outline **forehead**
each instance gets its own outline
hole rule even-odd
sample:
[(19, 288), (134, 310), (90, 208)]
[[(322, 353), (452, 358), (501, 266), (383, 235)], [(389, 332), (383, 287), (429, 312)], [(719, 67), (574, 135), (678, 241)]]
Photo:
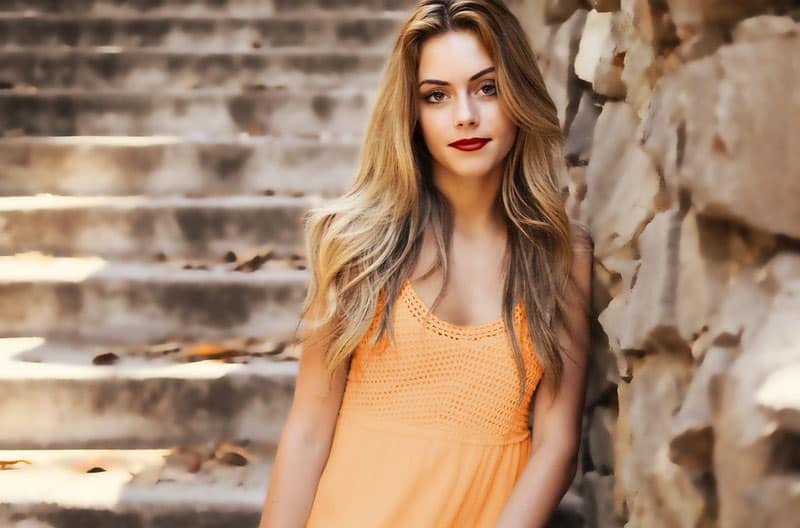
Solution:
[(468, 31), (449, 31), (424, 40), (420, 50), (420, 57), (417, 75), (420, 80), (429, 78), (452, 82), (458, 82), (465, 81), (476, 72), (494, 64), (488, 52), (474, 32)]

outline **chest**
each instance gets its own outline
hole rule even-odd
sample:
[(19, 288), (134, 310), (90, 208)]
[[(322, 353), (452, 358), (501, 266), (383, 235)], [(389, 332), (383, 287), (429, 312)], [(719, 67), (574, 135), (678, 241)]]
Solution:
[[(502, 305), (504, 281), (503, 266), (500, 255), (486, 254), (479, 255), (469, 254), (457, 255), (451, 261), (447, 288), (432, 314), (441, 320), (454, 325), (465, 326), (476, 326), (494, 322), (502, 318)], [(422, 277), (434, 261), (435, 256), (428, 253), (421, 253), (418, 265), (414, 267), (410, 280), (410, 286), (416, 296), (428, 310), (432, 307), (443, 285), (443, 275), (439, 269), (426, 277)]]

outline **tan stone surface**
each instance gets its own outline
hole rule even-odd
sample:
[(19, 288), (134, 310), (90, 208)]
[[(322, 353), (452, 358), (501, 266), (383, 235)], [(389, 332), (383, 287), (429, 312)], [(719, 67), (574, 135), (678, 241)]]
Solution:
[(699, 217), (695, 210), (690, 210), (681, 224), (680, 241), (678, 251), (678, 268), (676, 320), (680, 337), (687, 342), (694, 341), (708, 326), (709, 319), (715, 314), (731, 276), (737, 269), (730, 257), (731, 251), (730, 246), (733, 229), (729, 223)]
[(800, 431), (800, 356), (798, 362), (779, 369), (768, 376), (756, 393), (756, 401), (760, 408), (767, 413), (778, 423), (783, 427), (796, 431)]
[(702, 363), (696, 367), (686, 395), (677, 414), (673, 418), (671, 425), (671, 434), (669, 457), (671, 461), (690, 470), (709, 470), (712, 464), (713, 445), (712, 410), (710, 406), (710, 392), (715, 378), (725, 373), (739, 352), (738, 347), (711, 347), (706, 353)]
[(586, 197), (580, 207), (580, 218), (590, 226), (595, 246), (595, 255), (601, 259), (631, 243), (645, 225), (656, 212), (659, 189), (659, 177), (649, 156), (637, 145), (636, 136), (639, 122), (628, 104), (607, 102), (603, 107), (595, 128), (592, 158), (586, 173)]
[(577, 107), (577, 100), (580, 96), (580, 91), (576, 92), (575, 81), (575, 75), (572, 63), (577, 52), (578, 44), (586, 18), (586, 11), (578, 10), (562, 25), (542, 27), (537, 39), (540, 52), (538, 62), (550, 94), (558, 111), (559, 120), (563, 128), (568, 125), (571, 104)]
[(761, 15), (744, 19), (737, 24), (732, 31), (733, 42), (755, 41), (767, 39), (775, 37), (785, 37), (790, 38), (796, 35), (798, 31), (797, 23), (789, 16)]
[(686, 346), (677, 332), (676, 319), (676, 285), (679, 271), (677, 265), (680, 228), (682, 212), (673, 209), (657, 214), (647, 225), (638, 239), (641, 262), (631, 288), (613, 299), (607, 308), (599, 316), (599, 320), (608, 336), (613, 350), (627, 350), (651, 353), (663, 350), (679, 350)]
[[(746, 326), (741, 337), (741, 353), (722, 379), (718, 398), (713, 402), (716, 410), (714, 420), (715, 441), (714, 456), (714, 471), (717, 478), (719, 502), (719, 521), (722, 526), (746, 526), (744, 520), (766, 515), (766, 511), (753, 511), (754, 503), (747, 500), (770, 474), (783, 473), (790, 471), (791, 459), (783, 459), (775, 456), (790, 445), (785, 441), (785, 428), (760, 406), (757, 397), (759, 390), (772, 376), (797, 363), (800, 358), (800, 335), (796, 331), (796, 324), (800, 317), (800, 254), (780, 253), (769, 262), (757, 276), (761, 287), (773, 295), (767, 315), (761, 319), (758, 326)], [(776, 513), (792, 501), (774, 502), (762, 499), (757, 504)]]
[(626, 414), (629, 429), (628, 450), (617, 464), (616, 477), (621, 490), (625, 493), (630, 516), (628, 522), (630, 526), (666, 527), (681, 526), (710, 526), (702, 520), (707, 516), (705, 496), (698, 488), (702, 488), (702, 480), (670, 461), (667, 438), (672, 415), (683, 399), (691, 376), (692, 364), (688, 356), (680, 354), (656, 354), (646, 356), (635, 366), (633, 379), (627, 389), (627, 397), (620, 400), (620, 415)]
[(800, 64), (794, 59), (800, 47), (800, 35), (726, 45), (711, 56), (688, 64), (659, 81), (644, 127), (643, 146), (663, 168), (665, 180), (673, 194), (683, 187), (689, 191), (693, 206), (701, 213), (745, 223), (755, 228), (800, 238), (800, 209), (796, 206), (800, 193), (800, 135), (788, 133), (800, 120), (800, 101), (784, 87), (800, 85)]
[(621, 16), (617, 13), (601, 13), (593, 10), (588, 13), (577, 56), (575, 58), (575, 71), (577, 76), (587, 82), (591, 83), (594, 90), (598, 93), (612, 97), (625, 97), (625, 86), (621, 79), (622, 66), (617, 55), (619, 51), (614, 36), (613, 28), (615, 23), (615, 19)]
[(777, 2), (773, 0), (738, 0), (734, 1), (724, 0), (666, 0), (672, 18), (679, 27), (684, 27), (688, 30), (699, 31), (701, 26), (708, 24), (730, 22), (743, 17), (757, 9), (767, 7)]
[(544, 17), (548, 24), (554, 24), (563, 23), (571, 17), (575, 11), (585, 7), (583, 0), (544, 0)]

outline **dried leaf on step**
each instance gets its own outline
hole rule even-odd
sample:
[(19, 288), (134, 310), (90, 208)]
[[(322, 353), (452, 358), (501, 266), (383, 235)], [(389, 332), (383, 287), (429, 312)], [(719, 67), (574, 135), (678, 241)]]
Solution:
[(235, 350), (232, 350), (228, 347), (221, 344), (205, 342), (201, 342), (190, 346), (183, 349), (178, 355), (179, 358), (187, 360), (198, 360), (222, 358), (239, 352)]
[(0, 470), (10, 469), (9, 466), (15, 465), (19, 463), (24, 463), (32, 466), (32, 462), (24, 459), (17, 459), (15, 460), (0, 460)]
[(187, 263), (182, 266), (183, 269), (190, 269), (207, 270), (209, 269), (208, 265), (201, 263), (193, 263), (189, 262), (191, 263)]
[(112, 352), (108, 352), (97, 355), (93, 358), (92, 363), (95, 365), (110, 365), (115, 363), (119, 360), (119, 356)]
[(241, 87), (245, 91), (265, 91), (269, 88), (266, 84), (257, 82), (250, 83), (243, 83)]
[(274, 244), (267, 244), (265, 245), (240, 251), (236, 258), (236, 266), (232, 269), (235, 271), (248, 272), (252, 272), (260, 269), (263, 264), (273, 256), (274, 250)]
[(216, 459), (225, 464), (237, 466), (244, 466), (250, 463), (253, 456), (245, 449), (229, 442), (222, 442), (216, 449), (214, 454)]

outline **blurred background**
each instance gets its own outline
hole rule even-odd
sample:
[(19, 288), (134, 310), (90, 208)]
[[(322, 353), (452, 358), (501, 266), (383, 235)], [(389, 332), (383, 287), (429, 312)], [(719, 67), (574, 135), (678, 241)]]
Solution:
[[(0, 0), (0, 525), (24, 528), (109, 527), (256, 527), (275, 447), (291, 402), (299, 352), (292, 336), (307, 285), (301, 216), (307, 208), (342, 193), (356, 173), (361, 138), (381, 70), (398, 27), (415, 3), (408, 0)], [(556, 527), (800, 527), (800, 115), (800, 2), (767, 0), (517, 0), (508, 2), (528, 33), (568, 138), (563, 190), (570, 217), (590, 225), (595, 245), (593, 347), (578, 473), (551, 524)]]

